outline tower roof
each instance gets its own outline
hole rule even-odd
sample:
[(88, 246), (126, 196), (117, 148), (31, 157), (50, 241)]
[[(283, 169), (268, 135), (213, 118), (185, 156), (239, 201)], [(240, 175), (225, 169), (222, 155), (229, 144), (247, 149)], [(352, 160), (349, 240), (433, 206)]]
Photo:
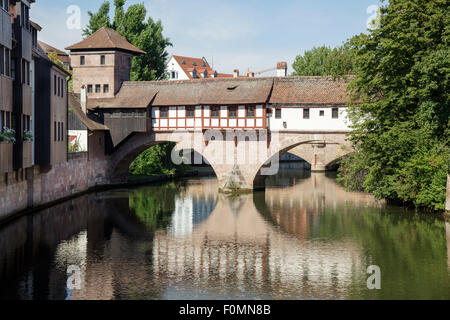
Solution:
[(96, 50), (103, 49), (113, 49), (131, 52), (135, 54), (146, 54), (146, 52), (136, 47), (130, 43), (122, 36), (117, 32), (110, 28), (102, 27), (90, 36), (82, 41), (75, 44), (64, 49), (67, 49), (65, 50), (78, 51)]

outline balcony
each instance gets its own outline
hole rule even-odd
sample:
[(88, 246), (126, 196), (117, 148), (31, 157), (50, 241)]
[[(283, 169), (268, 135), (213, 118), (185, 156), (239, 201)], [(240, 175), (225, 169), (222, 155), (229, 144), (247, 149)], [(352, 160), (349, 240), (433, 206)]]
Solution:
[(4, 173), (13, 171), (13, 143), (1, 142), (0, 143), (0, 173)]

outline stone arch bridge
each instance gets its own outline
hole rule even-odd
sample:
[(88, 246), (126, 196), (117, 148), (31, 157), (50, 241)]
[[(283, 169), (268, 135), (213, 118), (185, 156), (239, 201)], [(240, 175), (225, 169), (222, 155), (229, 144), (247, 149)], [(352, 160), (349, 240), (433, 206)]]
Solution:
[[(184, 81), (124, 82), (114, 98), (90, 99), (85, 90), (80, 94), (81, 108), (108, 128), (110, 140), (108, 173), (111, 181), (120, 181), (127, 178), (130, 163), (142, 152), (152, 145), (165, 142), (175, 142), (178, 150), (194, 150), (205, 158), (213, 168), (219, 181), (221, 191), (246, 191), (264, 187), (264, 176), (277, 174), (279, 156), (288, 151), (309, 162), (313, 171), (324, 171), (327, 166), (351, 151), (350, 145), (346, 140), (346, 135), (350, 130), (347, 114), (346, 95), (347, 82), (323, 77), (263, 77), (254, 78), (208, 79)], [(175, 163), (181, 161), (180, 152), (173, 152)]]
[[(176, 146), (172, 153), (172, 158), (175, 163), (183, 161), (188, 164), (190, 157), (183, 157), (187, 151), (193, 150), (207, 160), (212, 167), (218, 179), (219, 189), (223, 192), (244, 192), (264, 188), (264, 181), (266, 176), (277, 175), (279, 167), (279, 157), (284, 153), (289, 152), (298, 156), (310, 163), (312, 171), (325, 171), (330, 164), (352, 151), (350, 144), (346, 139), (346, 132), (270, 132), (262, 130), (252, 132), (234, 131), (225, 132), (212, 130), (207, 132), (199, 131), (181, 131), (161, 133), (136, 133), (131, 135), (120, 144), (110, 156), (108, 174), (111, 180), (115, 182), (125, 182), (128, 178), (130, 165), (138, 155), (150, 147), (164, 142), (175, 142)], [(198, 164), (203, 160), (199, 157)]]

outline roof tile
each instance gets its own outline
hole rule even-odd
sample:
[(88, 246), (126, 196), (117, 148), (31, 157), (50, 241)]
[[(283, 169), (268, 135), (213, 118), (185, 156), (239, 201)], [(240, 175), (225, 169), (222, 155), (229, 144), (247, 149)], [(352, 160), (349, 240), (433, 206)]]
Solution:
[(117, 32), (110, 28), (102, 27), (90, 36), (82, 41), (66, 48), (66, 50), (81, 50), (104, 49), (115, 49), (122, 50), (130, 52), (137, 54), (145, 54), (146, 52), (136, 47), (130, 43), (122, 36)]

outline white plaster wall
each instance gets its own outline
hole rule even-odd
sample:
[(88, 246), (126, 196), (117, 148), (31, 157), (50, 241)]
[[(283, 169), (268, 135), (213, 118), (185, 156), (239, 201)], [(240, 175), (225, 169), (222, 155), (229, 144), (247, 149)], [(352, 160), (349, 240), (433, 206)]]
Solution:
[[(303, 108), (281, 108), (281, 119), (275, 119), (275, 108), (272, 108), (272, 114), (269, 119), (269, 126), (270, 130), (307, 130), (330, 131), (346, 131), (351, 129), (348, 127), (349, 122), (347, 118), (347, 112), (346, 108), (339, 108), (339, 119), (332, 119), (332, 110), (331, 106), (326, 108), (310, 108), (310, 119), (303, 119)], [(325, 112), (324, 116), (320, 116), (321, 109)], [(282, 124), (286, 121), (286, 129)]]
[(176, 60), (172, 57), (171, 58), (166, 67), (166, 71), (168, 74), (173, 71), (177, 72), (178, 74), (178, 79), (168, 79), (171, 80), (189, 80), (189, 78), (181, 67)]

